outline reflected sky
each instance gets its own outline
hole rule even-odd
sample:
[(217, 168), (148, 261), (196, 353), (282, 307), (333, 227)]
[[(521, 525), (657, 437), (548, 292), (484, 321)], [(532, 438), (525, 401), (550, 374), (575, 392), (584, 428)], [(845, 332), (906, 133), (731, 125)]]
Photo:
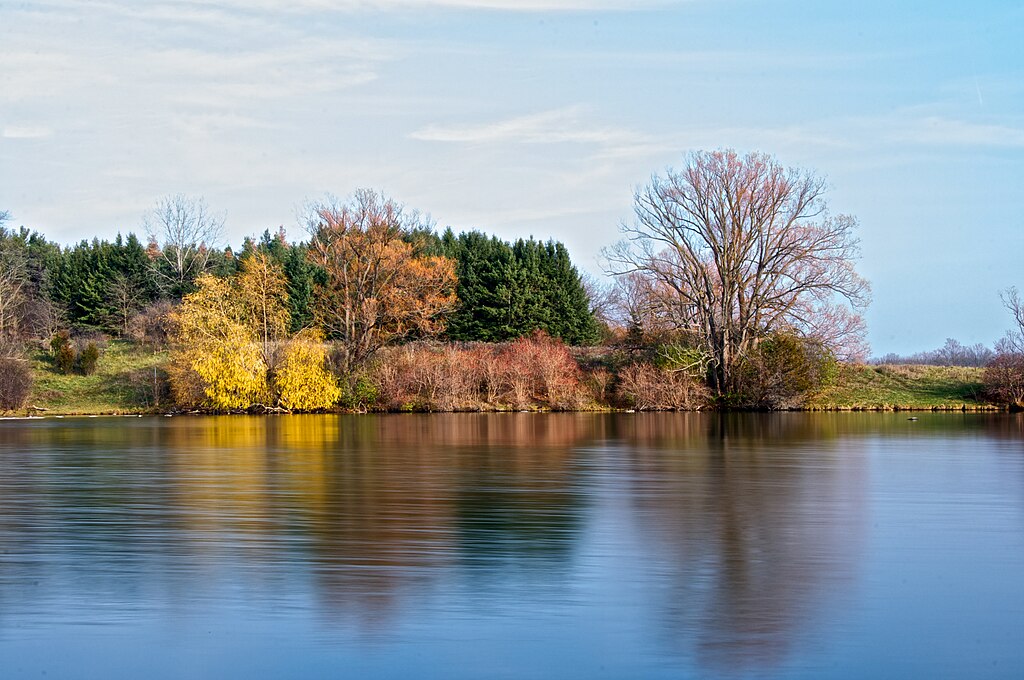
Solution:
[(1006, 414), (924, 414), (915, 423), (898, 414), (839, 414), (494, 414), (70, 419), (0, 422), (0, 677), (103, 677), (580, 677), (1019, 677), (1024, 658), (1024, 419)]

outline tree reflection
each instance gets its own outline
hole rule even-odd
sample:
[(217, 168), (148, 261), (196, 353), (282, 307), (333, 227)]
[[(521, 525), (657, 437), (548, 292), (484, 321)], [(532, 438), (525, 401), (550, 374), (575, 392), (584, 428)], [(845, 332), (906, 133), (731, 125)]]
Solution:
[(36, 615), (59, 618), (79, 606), (83, 617), (104, 617), (93, 604), (147, 602), (185, 620), (206, 609), (269, 611), (276, 606), (311, 609), (337, 628), (388, 634), (436, 606), (441, 621), (469, 597), (486, 609), (504, 605), (518, 615), (529, 615), (531, 602), (566, 602), (569, 616), (605, 616), (596, 600), (570, 600), (581, 592), (643, 599), (627, 610), (645, 634), (655, 629), (675, 658), (693, 656), (709, 674), (771, 668), (808, 640), (857, 578), (870, 496), (868, 447), (884, 436), (996, 441), (983, 450), (1000, 476), (1013, 480), (1024, 469), (1017, 445), (1024, 436), (1024, 415), (929, 415), (911, 424), (903, 414), (453, 414), (449, 415), (323, 416), (75, 420), (0, 424), (0, 628)]
[(669, 643), (683, 652), (692, 646), (704, 665), (720, 670), (746, 671), (780, 663), (796, 640), (807, 635), (824, 609), (841, 604), (832, 594), (856, 573), (863, 533), (861, 506), (866, 487), (864, 457), (844, 456), (835, 443), (835, 422), (782, 415), (771, 416), (695, 415), (644, 418), (623, 424), (632, 484), (629, 494), (636, 512), (645, 519), (637, 522), (644, 550), (671, 565), (670, 597), (659, 599)]

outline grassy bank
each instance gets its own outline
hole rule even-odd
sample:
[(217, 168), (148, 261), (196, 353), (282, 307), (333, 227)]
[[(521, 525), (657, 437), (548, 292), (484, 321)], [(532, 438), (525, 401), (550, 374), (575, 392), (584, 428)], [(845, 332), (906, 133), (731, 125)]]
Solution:
[(28, 404), (31, 410), (40, 409), (37, 413), (47, 415), (142, 413), (154, 410), (153, 372), (166, 362), (166, 352), (152, 352), (138, 345), (122, 341), (111, 341), (101, 353), (95, 373), (87, 376), (75, 374), (66, 375), (59, 372), (54, 365), (49, 353), (41, 350), (31, 356), (34, 378), (33, 392)]
[(912, 365), (888, 365), (880, 366), (846, 365), (841, 367), (839, 379), (836, 385), (825, 390), (810, 401), (808, 407), (814, 409), (885, 409), (918, 410), (974, 409), (990, 407), (981, 399), (982, 377), (985, 369), (977, 368)]
[[(112, 341), (106, 346), (99, 359), (96, 372), (90, 376), (60, 374), (47, 353), (41, 350), (33, 354), (32, 363), (35, 380), (33, 394), (28, 403), (34, 412), (43, 415), (93, 415), (155, 412), (168, 407), (154, 400), (154, 371), (158, 376), (167, 357), (166, 352), (154, 352), (130, 342)], [(873, 366), (852, 365), (841, 367), (838, 383), (809, 400), (807, 408), (815, 410), (878, 409), (922, 410), (971, 409), (991, 408), (980, 397), (983, 369), (973, 368), (926, 366)]]

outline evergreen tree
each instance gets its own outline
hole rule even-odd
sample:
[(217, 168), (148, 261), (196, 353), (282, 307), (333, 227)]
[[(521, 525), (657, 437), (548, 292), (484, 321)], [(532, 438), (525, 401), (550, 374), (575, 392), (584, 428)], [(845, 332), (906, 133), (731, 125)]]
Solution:
[(85, 241), (61, 251), (54, 265), (48, 287), (51, 298), (63, 307), (71, 324), (84, 329), (117, 332), (123, 331), (130, 316), (146, 304), (158, 298), (159, 291), (152, 274), (150, 261), (142, 242), (132, 233), (126, 239), (119, 234), (113, 242), (99, 240)]
[(454, 340), (505, 341), (521, 337), (539, 329), (572, 344), (595, 343), (599, 337), (598, 326), (589, 309), (589, 302), (578, 273), (561, 243), (521, 239), (512, 244), (476, 231), (455, 235), (449, 228), (438, 241), (441, 252), (457, 261), (459, 306), (448, 322), (447, 335)]

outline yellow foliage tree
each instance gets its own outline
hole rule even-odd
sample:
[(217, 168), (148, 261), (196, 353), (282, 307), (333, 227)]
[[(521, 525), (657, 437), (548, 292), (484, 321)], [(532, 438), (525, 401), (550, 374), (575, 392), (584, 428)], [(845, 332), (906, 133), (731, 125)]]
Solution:
[(322, 335), (318, 332), (306, 332), (298, 335), (289, 342), (285, 349), (283, 358), (275, 375), (275, 385), (280, 405), (287, 409), (297, 411), (311, 411), (327, 409), (335, 405), (341, 396), (341, 391), (334, 377), (325, 365), (327, 357)]
[(183, 299), (182, 304), (174, 315), (175, 329), (169, 374), (176, 401), (182, 406), (204, 406), (219, 410), (240, 410), (269, 401), (267, 374), (268, 368), (256, 336), (245, 299), (231, 281), (203, 274), (196, 280), (197, 290)]
[(286, 334), (289, 317), (288, 308), (287, 281), (281, 267), (272, 261), (266, 253), (256, 250), (242, 259), (239, 272), (234, 282), (237, 292), (243, 321), (252, 331), (260, 345), (264, 362), (271, 368), (274, 364), (274, 349), (278, 343)]

